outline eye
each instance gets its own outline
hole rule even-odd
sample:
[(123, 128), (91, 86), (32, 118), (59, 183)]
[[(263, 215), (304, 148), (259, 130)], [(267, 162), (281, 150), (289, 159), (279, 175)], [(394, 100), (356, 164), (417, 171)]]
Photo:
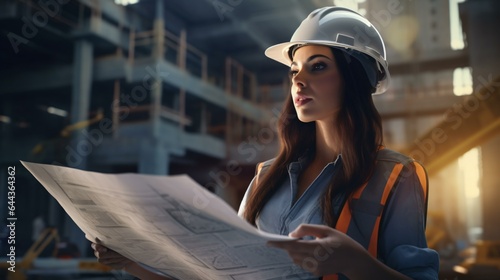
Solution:
[(326, 63), (322, 62), (316, 62), (318, 63), (314, 63), (311, 68), (313, 72), (314, 71), (320, 71), (326, 68)]
[(295, 76), (298, 72), (298, 71), (294, 69), (290, 69), (288, 75), (289, 73), (289, 77), (291, 77)]

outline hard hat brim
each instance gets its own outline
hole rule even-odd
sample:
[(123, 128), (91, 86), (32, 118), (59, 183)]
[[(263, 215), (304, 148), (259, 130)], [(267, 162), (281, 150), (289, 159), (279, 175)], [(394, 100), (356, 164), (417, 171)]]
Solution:
[(362, 50), (350, 45), (343, 44), (330, 41), (316, 41), (308, 40), (306, 41), (302, 41), (286, 42), (277, 44), (270, 47), (265, 50), (265, 55), (269, 58), (281, 63), (289, 67), (292, 62), (288, 55), (288, 52), (291, 47), (297, 45), (320, 45), (334, 47), (347, 51), (352, 50), (360, 52), (366, 54), (375, 59), (383, 70), (385, 74), (384, 78), (377, 83), (376, 90), (373, 94), (380, 94), (386, 91), (388, 87), (388, 82), (390, 79), (390, 75), (388, 69), (388, 65), (384, 58), (382, 57), (375, 51), (370, 52), (370, 49), (364, 49)]

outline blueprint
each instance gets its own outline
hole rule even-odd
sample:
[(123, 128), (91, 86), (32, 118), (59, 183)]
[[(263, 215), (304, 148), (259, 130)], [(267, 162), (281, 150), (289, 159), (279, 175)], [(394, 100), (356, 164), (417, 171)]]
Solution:
[(21, 162), (59, 203), (90, 241), (95, 241), (97, 237), (107, 247), (159, 273), (163, 273), (175, 279), (310, 279), (310, 275), (294, 265), (285, 251), (265, 246), (268, 240), (290, 240), (288, 236), (275, 235), (260, 231), (239, 217), (231, 207), (218, 197), (208, 191), (186, 175), (165, 176), (134, 174), (108, 174), (85, 171), (60, 166)]

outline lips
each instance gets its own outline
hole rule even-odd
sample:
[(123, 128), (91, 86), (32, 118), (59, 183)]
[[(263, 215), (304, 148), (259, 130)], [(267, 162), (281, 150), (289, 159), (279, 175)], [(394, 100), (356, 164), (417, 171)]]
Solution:
[(302, 96), (297, 96), (294, 101), (295, 101), (295, 105), (298, 107), (306, 104), (310, 102), (311, 100), (312, 102), (312, 99), (308, 97)]

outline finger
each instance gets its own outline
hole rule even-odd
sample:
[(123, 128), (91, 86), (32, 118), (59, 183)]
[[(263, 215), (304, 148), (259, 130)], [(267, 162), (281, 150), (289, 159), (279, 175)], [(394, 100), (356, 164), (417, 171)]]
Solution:
[(110, 250), (106, 247), (98, 244), (97, 243), (94, 247), (94, 250), (99, 252), (101, 253), (105, 253), (109, 251), (112, 251)]
[(109, 249), (103, 245), (102, 246), (102, 241), (98, 238), (96, 236), (95, 240), (95, 244), (93, 248), (95, 248), (94, 250), (102, 251), (103, 253), (107, 251)]
[(95, 243), (92, 242), (91, 244), (91, 248), (94, 250), (98, 250), (103, 248), (107, 249), (108, 248), (99, 244)]
[(94, 251), (94, 255), (100, 259), (106, 259), (121, 258), (125, 258), (120, 254), (113, 251), (109, 251), (105, 253), (102, 253), (98, 251)]
[(329, 227), (324, 225), (323, 225), (301, 224), (299, 227), (289, 234), (290, 237), (299, 238), (301, 238), (305, 236), (313, 236), (317, 238), (323, 238), (327, 236), (332, 233), (332, 228)]
[(297, 240), (295, 241), (289, 241), (285, 242), (275, 241), (270, 241), (268, 242), (268, 246), (286, 250), (289, 254), (299, 253), (312, 254), (316, 247), (318, 247), (318, 242), (314, 240)]
[(103, 243), (100, 239), (96, 237), (95, 240), (95, 242), (97, 245), (107, 249), (107, 247), (105, 247)]

